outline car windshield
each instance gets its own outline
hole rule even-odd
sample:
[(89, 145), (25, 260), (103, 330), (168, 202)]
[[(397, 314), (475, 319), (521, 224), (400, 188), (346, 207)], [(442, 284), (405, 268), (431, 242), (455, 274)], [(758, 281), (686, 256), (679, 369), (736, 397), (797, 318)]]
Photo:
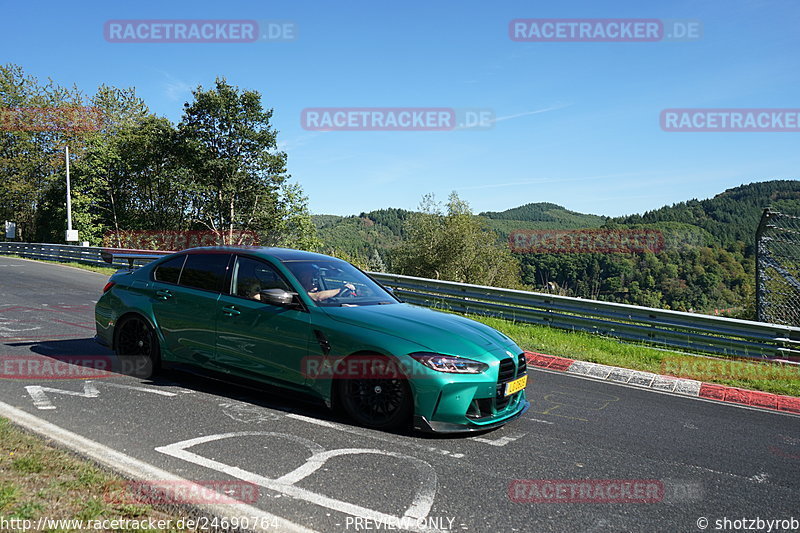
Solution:
[(392, 295), (357, 268), (347, 262), (333, 260), (323, 261), (288, 261), (284, 263), (311, 298), (317, 305), (326, 306), (339, 306), (344, 307), (398, 303)]

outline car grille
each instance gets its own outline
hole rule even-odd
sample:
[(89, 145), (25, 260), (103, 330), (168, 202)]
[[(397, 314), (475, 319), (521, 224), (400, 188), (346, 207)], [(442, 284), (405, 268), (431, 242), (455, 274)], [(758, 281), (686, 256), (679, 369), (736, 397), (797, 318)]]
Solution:
[(497, 410), (501, 410), (505, 408), (509, 402), (511, 398), (504, 396), (505, 384), (515, 379), (516, 373), (516, 366), (513, 359), (507, 358), (509, 359), (504, 359), (500, 362), (496, 394), (495, 405)]
[(501, 360), (499, 367), (495, 398), (478, 399), (473, 401), (467, 416), (476, 419), (492, 416), (498, 412), (506, 408), (511, 401), (517, 397), (519, 393), (514, 394), (508, 397), (504, 396), (505, 387), (507, 383), (526, 374), (527, 370), (527, 364), (524, 354), (519, 354), (516, 360), (509, 358)]

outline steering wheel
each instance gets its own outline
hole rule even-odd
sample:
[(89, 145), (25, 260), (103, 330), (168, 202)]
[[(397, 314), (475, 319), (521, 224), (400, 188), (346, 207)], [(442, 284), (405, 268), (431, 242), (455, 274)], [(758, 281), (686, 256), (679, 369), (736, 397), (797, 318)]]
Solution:
[(337, 298), (342, 297), (357, 297), (358, 295), (355, 289), (350, 289), (344, 286), (340, 290), (339, 294), (337, 294)]

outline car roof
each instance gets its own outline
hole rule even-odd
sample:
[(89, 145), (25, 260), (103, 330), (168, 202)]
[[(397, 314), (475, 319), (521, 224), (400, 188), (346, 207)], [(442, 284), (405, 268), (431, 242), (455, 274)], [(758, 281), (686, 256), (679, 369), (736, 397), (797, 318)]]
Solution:
[(200, 253), (204, 252), (215, 253), (226, 252), (237, 253), (246, 252), (255, 255), (265, 256), (274, 258), (282, 262), (319, 260), (332, 261), (344, 261), (328, 255), (318, 253), (288, 248), (274, 247), (246, 246), (214, 246), (212, 247), (197, 247), (184, 250), (181, 252), (190, 253)]

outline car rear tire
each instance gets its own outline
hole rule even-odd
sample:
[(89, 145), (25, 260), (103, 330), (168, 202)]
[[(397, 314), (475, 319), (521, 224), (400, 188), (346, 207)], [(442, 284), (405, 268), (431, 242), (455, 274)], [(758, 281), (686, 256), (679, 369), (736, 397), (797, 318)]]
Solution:
[[(117, 327), (117, 336), (115, 344), (117, 354), (120, 358), (123, 366), (122, 373), (142, 378), (150, 378), (156, 375), (160, 369), (160, 345), (154, 330), (144, 318), (139, 316), (131, 316), (122, 320)], [(132, 367), (128, 369), (129, 363), (133, 363)]]
[(337, 396), (339, 404), (347, 415), (358, 424), (370, 428), (384, 430), (393, 430), (402, 428), (409, 425), (413, 411), (413, 399), (411, 390), (405, 378), (393, 379), (351, 378), (337, 380)]

